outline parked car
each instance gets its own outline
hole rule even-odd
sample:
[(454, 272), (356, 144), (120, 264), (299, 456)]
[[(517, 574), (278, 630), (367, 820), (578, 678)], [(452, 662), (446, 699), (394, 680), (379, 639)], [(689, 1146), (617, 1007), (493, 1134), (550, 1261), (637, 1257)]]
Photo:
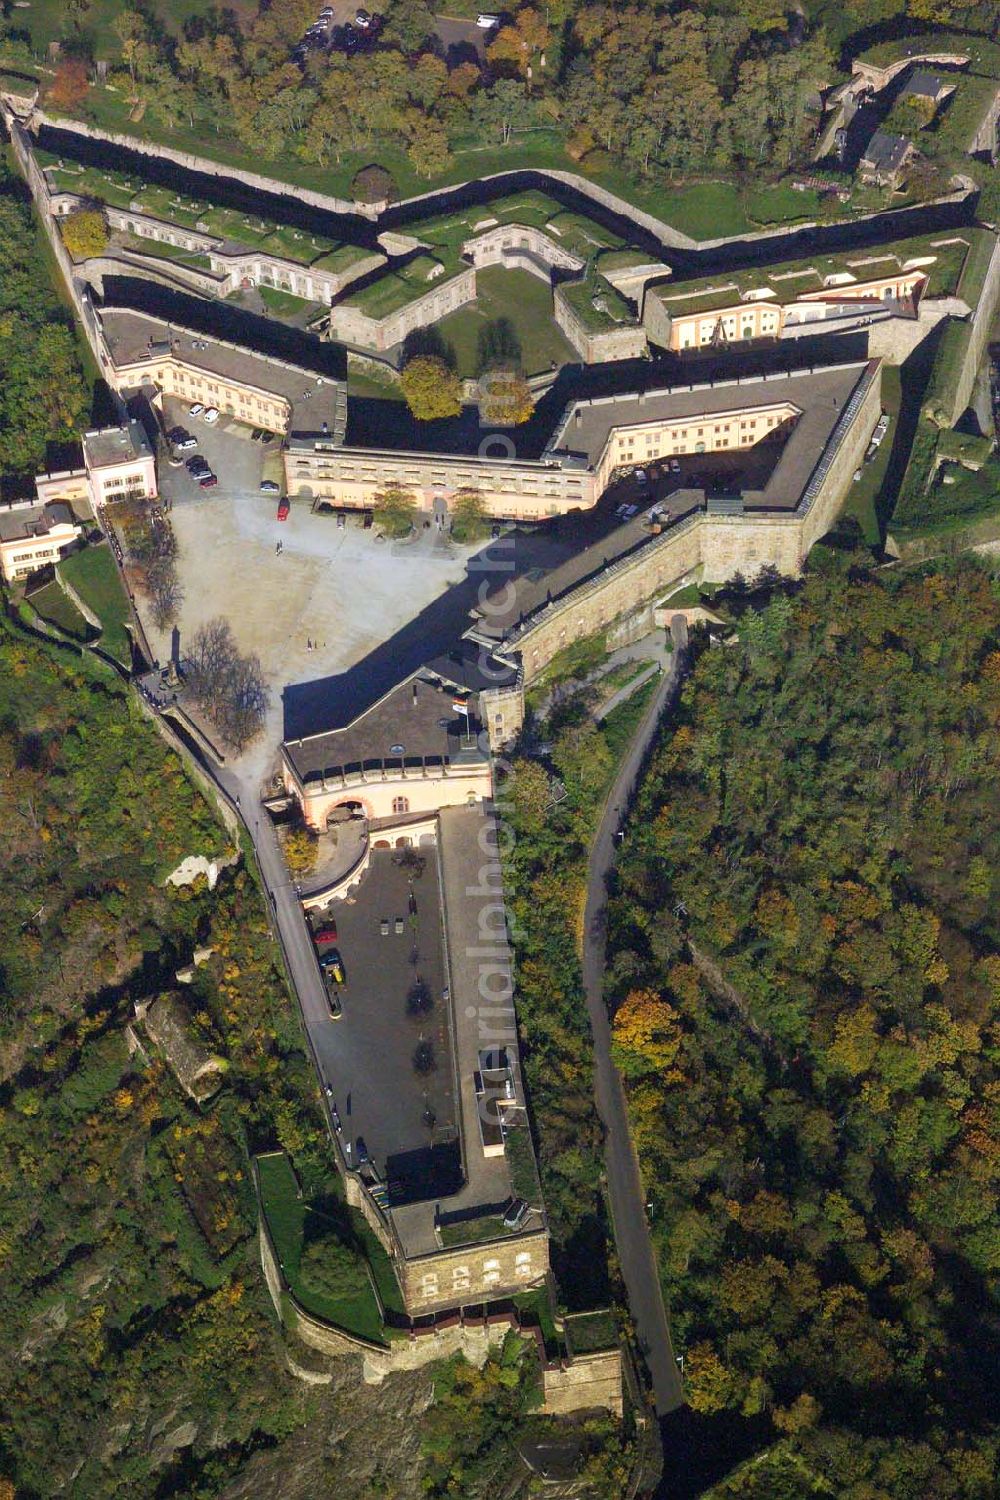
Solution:
[(274, 434), (265, 430), (262, 435), (260, 440), (263, 445), (267, 445), (274, 441)]
[(389, 919), (384, 917), (380, 921), (380, 932), (383, 937), (389, 935)]
[(276, 494), (280, 493), (280, 485), (272, 480), (262, 480), (260, 486), (260, 492), (267, 494)]
[(198, 480), (199, 486), (204, 489), (211, 488), (217, 486), (218, 482), (217, 476), (210, 471), (201, 475)]
[(355, 1145), (358, 1164), (363, 1165), (370, 1161), (369, 1153), (363, 1136), (358, 1136), (355, 1141)]
[(499, 15), (491, 13), (478, 13), (476, 23), (478, 28), (485, 30), (490, 30), (499, 25), (501, 19)]
[(338, 1110), (335, 1104), (331, 1104), (331, 1118), (335, 1129), (338, 1133), (342, 1132), (342, 1125)]
[(185, 434), (185, 436), (176, 442), (175, 446), (178, 452), (189, 451), (197, 446), (197, 439), (193, 436), (189, 434)]
[(355, 19), (355, 24), (362, 29), (367, 29), (371, 26), (371, 14), (364, 9), (359, 9), (356, 14)]
[(176, 445), (189, 436), (187, 430), (181, 426), (177, 425), (168, 431), (167, 438), (170, 443)]
[(341, 955), (337, 949), (332, 949), (322, 955), (319, 960), (321, 968), (333, 978), (334, 982), (341, 985), (345, 983), (346, 977)]
[(201, 415), (205, 409), (202, 403), (194, 402), (188, 409), (188, 414), (193, 417), (196, 417)]
[(258, 442), (262, 439), (264, 433), (263, 429), (258, 428), (254, 428), (251, 433), (251, 441)]
[(197, 454), (186, 460), (186, 466), (190, 473), (195, 474), (210, 472), (210, 466), (205, 458), (201, 454)]
[(218, 421), (220, 413), (218, 409), (214, 407), (208, 407), (203, 414), (203, 419), (206, 424), (212, 425)]
[(329, 919), (314, 932), (314, 939), (317, 944), (326, 943), (335, 943), (338, 937), (338, 933), (336, 923)]
[(343, 1012), (343, 1007), (336, 990), (327, 986), (327, 1003), (330, 1016), (332, 1020), (338, 1020), (342, 1018)]
[(287, 497), (283, 497), (280, 501), (277, 508), (277, 519), (280, 523), (286, 520), (290, 512), (290, 505)]

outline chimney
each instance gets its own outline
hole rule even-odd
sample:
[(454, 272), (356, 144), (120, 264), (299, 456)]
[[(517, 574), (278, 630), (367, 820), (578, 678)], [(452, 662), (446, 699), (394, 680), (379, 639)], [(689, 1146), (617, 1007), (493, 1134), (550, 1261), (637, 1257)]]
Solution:
[(415, 707), (417, 703), (418, 691), (418, 686), (415, 680), (412, 686), (412, 705)]

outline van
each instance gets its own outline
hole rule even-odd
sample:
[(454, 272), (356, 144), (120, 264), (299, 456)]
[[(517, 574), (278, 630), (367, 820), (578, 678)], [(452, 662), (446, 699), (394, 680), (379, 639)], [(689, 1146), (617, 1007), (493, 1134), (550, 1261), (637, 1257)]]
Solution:
[(476, 23), (478, 28), (485, 30), (490, 30), (499, 25), (500, 21), (500, 15), (491, 13), (478, 13)]

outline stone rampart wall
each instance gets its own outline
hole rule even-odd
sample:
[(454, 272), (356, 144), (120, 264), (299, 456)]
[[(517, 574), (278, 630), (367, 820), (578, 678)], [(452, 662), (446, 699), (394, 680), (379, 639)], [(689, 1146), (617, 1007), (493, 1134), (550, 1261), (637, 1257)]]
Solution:
[(138, 276), (177, 291), (212, 298), (224, 295), (225, 289), (224, 279), (209, 272), (181, 264), (152, 254), (143, 255), (139, 252), (124, 250), (115, 253), (113, 247), (109, 252), (81, 263), (79, 273), (103, 296), (103, 277)]
[(620, 1418), (623, 1412), (622, 1360), (620, 1348), (611, 1350), (576, 1355), (571, 1362), (542, 1368), (544, 1409), (547, 1415), (564, 1415), (583, 1410), (607, 1409)]
[(385, 350), (402, 343), (408, 333), (436, 322), (451, 312), (476, 299), (476, 269), (470, 267), (439, 283), (430, 283), (426, 291), (386, 317), (374, 318), (357, 306), (344, 302), (330, 308), (330, 331), (335, 338), (370, 349)]
[(970, 402), (978, 370), (990, 339), (1000, 300), (1000, 236), (995, 241), (983, 287), (976, 306), (971, 315), (969, 335), (962, 367), (957, 380), (951, 416), (952, 426), (958, 420)]
[(516, 223), (494, 225), (464, 242), (462, 249), (477, 269), (495, 265), (512, 265), (516, 259), (535, 274), (540, 274), (543, 268), (530, 261), (525, 262), (518, 256), (518, 252), (525, 252), (548, 267), (580, 272), (586, 262), (559, 244), (554, 237), (533, 226), (527, 226)]
[(648, 351), (648, 342), (645, 328), (637, 322), (597, 331), (589, 330), (570, 304), (561, 287), (556, 287), (552, 301), (554, 320), (586, 363), (591, 364), (645, 357)]

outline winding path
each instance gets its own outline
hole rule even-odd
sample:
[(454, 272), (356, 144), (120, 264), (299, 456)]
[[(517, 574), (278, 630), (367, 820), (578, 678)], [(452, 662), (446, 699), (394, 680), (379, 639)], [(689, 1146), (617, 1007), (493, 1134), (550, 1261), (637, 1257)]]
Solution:
[(650, 1372), (656, 1412), (660, 1417), (684, 1404), (683, 1386), (673, 1348), (645, 1208), (645, 1196), (630, 1130), (622, 1081), (611, 1057), (611, 1027), (603, 996), (606, 938), (607, 879), (614, 861), (616, 836), (663, 713), (675, 697), (683, 677), (687, 650), (687, 625), (683, 616), (674, 616), (671, 627), (674, 649), (669, 670), (665, 673), (614, 782), (591, 849), (588, 872), (582, 962), (583, 983), (594, 1040), (596, 1102), (605, 1131), (605, 1166), (618, 1255), (636, 1330)]

